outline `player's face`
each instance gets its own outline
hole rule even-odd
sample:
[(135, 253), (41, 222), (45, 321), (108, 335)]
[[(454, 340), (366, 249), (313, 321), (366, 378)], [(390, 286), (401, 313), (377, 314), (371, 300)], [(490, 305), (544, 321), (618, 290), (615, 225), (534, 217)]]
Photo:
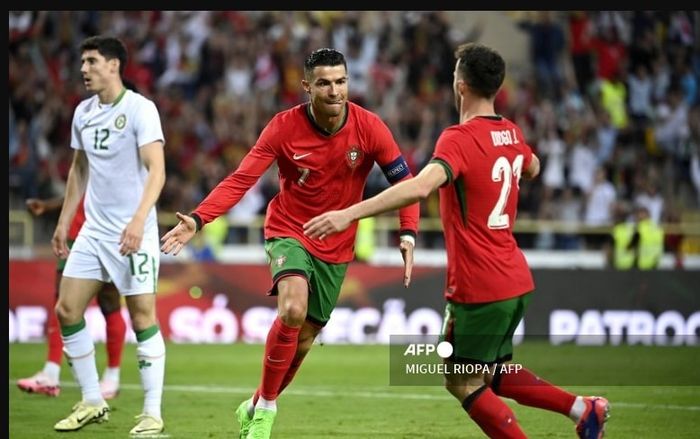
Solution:
[(111, 77), (113, 77), (118, 66), (117, 60), (108, 60), (96, 50), (86, 50), (81, 57), (81, 67), (80, 71), (86, 88), (89, 91), (97, 93), (105, 89)]
[(346, 103), (348, 91), (348, 83), (347, 72), (343, 64), (334, 66), (318, 66), (314, 68), (312, 77), (309, 82), (304, 82), (305, 88), (310, 95), (310, 99), (314, 109), (314, 113), (318, 116), (335, 117), (340, 116), (344, 109)]

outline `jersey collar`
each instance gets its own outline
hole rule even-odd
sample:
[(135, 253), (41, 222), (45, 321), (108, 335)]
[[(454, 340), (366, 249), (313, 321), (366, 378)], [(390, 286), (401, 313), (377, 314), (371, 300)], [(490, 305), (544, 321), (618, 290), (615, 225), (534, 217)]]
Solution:
[(342, 128), (346, 125), (348, 118), (350, 109), (348, 104), (346, 101), (346, 109), (342, 123), (338, 130), (334, 133), (332, 133), (327, 130), (319, 125), (315, 120), (311, 112), (311, 104), (310, 102), (305, 105), (305, 112), (308, 119), (312, 125), (314, 129), (322, 135), (326, 137), (332, 136), (342, 130)]

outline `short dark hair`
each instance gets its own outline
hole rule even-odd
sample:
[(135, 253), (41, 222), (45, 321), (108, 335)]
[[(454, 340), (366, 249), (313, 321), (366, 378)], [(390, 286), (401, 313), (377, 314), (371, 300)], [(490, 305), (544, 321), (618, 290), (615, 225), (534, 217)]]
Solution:
[(501, 55), (493, 49), (478, 43), (466, 43), (459, 46), (455, 52), (455, 57), (460, 61), (458, 69), (458, 77), (464, 80), (470, 88), (473, 93), (479, 96), (487, 98), (493, 98), (501, 87), (505, 76), (505, 62)]
[(80, 48), (81, 53), (90, 50), (96, 50), (108, 60), (117, 58), (120, 62), (120, 76), (123, 75), (127, 62), (127, 51), (125, 46), (122, 41), (117, 38), (105, 36), (93, 36), (87, 38), (81, 43)]
[(318, 66), (330, 66), (343, 65), (347, 71), (347, 64), (344, 56), (340, 51), (329, 48), (322, 48), (316, 50), (309, 55), (305, 61), (304, 66), (304, 73), (307, 78), (312, 74), (314, 68)]

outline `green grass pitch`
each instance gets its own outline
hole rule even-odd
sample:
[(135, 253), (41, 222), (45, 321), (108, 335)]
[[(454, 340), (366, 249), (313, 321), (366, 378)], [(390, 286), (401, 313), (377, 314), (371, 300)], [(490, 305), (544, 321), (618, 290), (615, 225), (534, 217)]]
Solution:
[[(389, 386), (389, 348), (385, 346), (318, 345), (313, 348), (294, 381), (278, 400), (278, 414), (273, 431), (273, 438), (480, 438), (484, 436), (452, 397), (440, 386)], [(578, 394), (598, 394), (608, 398), (612, 405), (606, 436), (613, 439), (666, 438), (697, 438), (700, 434), (700, 389), (698, 377), (700, 350), (696, 347), (554, 347), (544, 344), (526, 343), (516, 348), (516, 359), (548, 380), (548, 373), (578, 385), (562, 386)], [(167, 349), (166, 381), (163, 402), (163, 412), (166, 428), (163, 438), (238, 438), (238, 426), (233, 413), (239, 402), (251, 395), (258, 383), (263, 346), (259, 345), (181, 345), (169, 343)], [(121, 394), (110, 402), (112, 410), (110, 421), (104, 424), (92, 424), (75, 433), (56, 433), (53, 424), (68, 413), (80, 396), (65, 361), (62, 370), (62, 394), (57, 398), (22, 393), (16, 386), (16, 380), (34, 373), (44, 364), (46, 344), (9, 344), (9, 437), (13, 439), (52, 438), (125, 438), (143, 404), (135, 358), (135, 345), (127, 345), (123, 357)], [(515, 401), (506, 400), (514, 410), (523, 429), (530, 438), (575, 438), (573, 422), (561, 415), (518, 405)], [(613, 364), (619, 377), (629, 385), (597, 385), (589, 379), (574, 380), (576, 371), (592, 357), (601, 369), (607, 364)], [(649, 370), (671, 377), (685, 376), (684, 384), (656, 386), (646, 381), (660, 379)], [(105, 363), (104, 345), (97, 345), (98, 367), (102, 371)], [(561, 370), (574, 371), (573, 375), (561, 374)]]

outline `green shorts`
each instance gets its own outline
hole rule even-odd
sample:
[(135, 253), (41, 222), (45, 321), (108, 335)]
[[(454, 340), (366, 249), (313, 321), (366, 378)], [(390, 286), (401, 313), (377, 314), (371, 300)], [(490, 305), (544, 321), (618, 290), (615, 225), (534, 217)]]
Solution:
[(337, 264), (326, 263), (308, 253), (308, 252), (298, 240), (291, 238), (273, 238), (265, 241), (265, 249), (273, 280), (273, 285), (268, 295), (277, 295), (277, 282), (284, 277), (296, 275), (304, 277), (308, 281), (309, 289), (307, 316), (307, 320), (319, 326), (325, 326), (337, 302), (348, 265), (347, 263)]
[(484, 364), (501, 363), (512, 359), (513, 349), (512, 340), (514, 332), (522, 318), (532, 295), (529, 293), (506, 300), (476, 304), (468, 304), (447, 302), (440, 340), (452, 343), (453, 349), (452, 361), (463, 363), (479, 363)]

